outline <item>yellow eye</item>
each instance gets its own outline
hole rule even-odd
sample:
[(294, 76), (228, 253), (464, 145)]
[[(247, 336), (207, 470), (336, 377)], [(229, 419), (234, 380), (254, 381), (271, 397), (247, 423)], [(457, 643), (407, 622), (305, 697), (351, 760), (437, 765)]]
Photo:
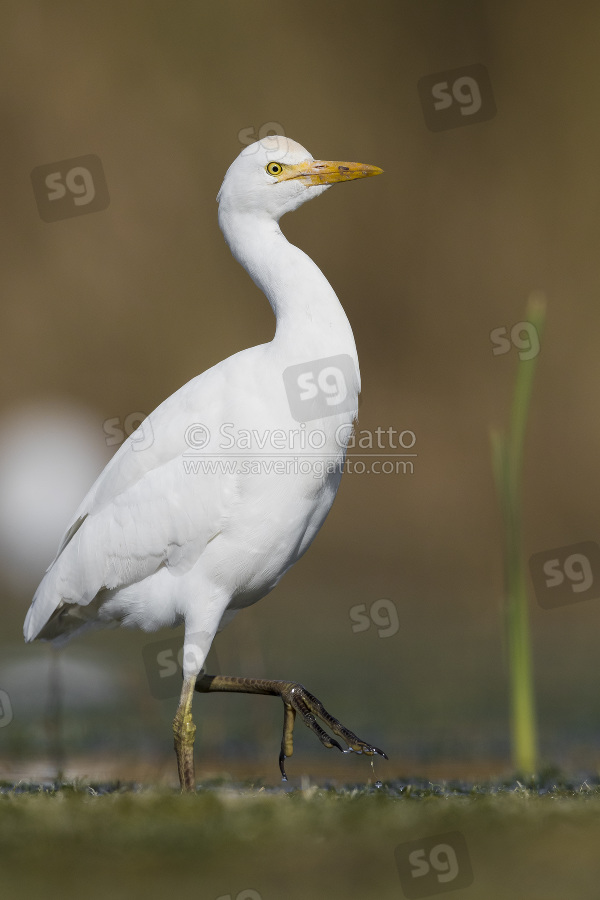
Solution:
[(277, 162), (271, 162), (266, 166), (266, 170), (269, 175), (275, 176), (279, 175), (284, 170), (281, 164)]

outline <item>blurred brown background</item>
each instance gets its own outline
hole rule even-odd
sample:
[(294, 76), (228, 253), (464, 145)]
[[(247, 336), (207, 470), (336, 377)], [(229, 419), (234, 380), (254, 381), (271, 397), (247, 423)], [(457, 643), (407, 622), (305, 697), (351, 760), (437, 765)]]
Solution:
[[(494, 356), (490, 332), (520, 322), (531, 290), (546, 291), (549, 313), (538, 364), (526, 452), (524, 504), (526, 554), (600, 537), (597, 506), (598, 468), (600, 121), (598, 117), (600, 9), (595, 4), (420, 2), (274, 4), (270, 2), (15, 2), (0, 4), (2, 329), (0, 451), (34, 403), (28, 438), (12, 452), (24, 463), (21, 480), (0, 470), (4, 523), (0, 686), (11, 698), (12, 721), (0, 730), (0, 765), (13, 772), (28, 758), (45, 759), (49, 648), (22, 645), (21, 625), (33, 591), (51, 557), (27, 523), (36, 499), (25, 495), (44, 475), (45, 445), (53, 426), (71, 447), (67, 422), (86, 421), (81, 453), (93, 470), (80, 476), (89, 485), (112, 451), (102, 423), (151, 409), (194, 375), (242, 348), (271, 339), (275, 325), (269, 305), (228, 251), (217, 225), (216, 194), (228, 166), (252, 135), (273, 121), (317, 157), (361, 161), (384, 167), (384, 177), (338, 187), (281, 222), (284, 232), (319, 264), (338, 293), (355, 331), (363, 379), (359, 429), (411, 429), (417, 437), (414, 475), (345, 475), (335, 506), (313, 547), (270, 596), (240, 616), (214, 643), (222, 672), (300, 679), (351, 727), (387, 750), (393, 761), (376, 769), (379, 778), (453, 760), (499, 768), (508, 763), (507, 673), (503, 657), (501, 530), (490, 467), (488, 426), (505, 424), (518, 359), (517, 350)], [(112, 631), (69, 646), (64, 658), (89, 669), (90, 691), (102, 672), (112, 675), (102, 701), (64, 700), (68, 754), (90, 753), (173, 767), (169, 724), (177, 701), (149, 696), (141, 649), (168, 636)], [(544, 611), (531, 596), (542, 757), (566, 765), (595, 765), (600, 747), (600, 685), (597, 670), (600, 599)], [(273, 699), (199, 696), (197, 759), (268, 759), (249, 768), (275, 778), (281, 711)], [(111, 200), (106, 210), (46, 224), (38, 215), (29, 174), (34, 167), (86, 154), (101, 157)], [(483, 63), (491, 79), (498, 114), (486, 121), (437, 132), (427, 129), (416, 84), (426, 75)], [(381, 638), (376, 625), (355, 634), (351, 609), (385, 598), (395, 604), (398, 632)], [(299, 735), (291, 775), (330, 761), (308, 733)], [(45, 473), (65, 496), (76, 471), (70, 462)], [(20, 570), (14, 544), (20, 510), (24, 517)], [(56, 527), (55, 544), (71, 513), (61, 511)]]

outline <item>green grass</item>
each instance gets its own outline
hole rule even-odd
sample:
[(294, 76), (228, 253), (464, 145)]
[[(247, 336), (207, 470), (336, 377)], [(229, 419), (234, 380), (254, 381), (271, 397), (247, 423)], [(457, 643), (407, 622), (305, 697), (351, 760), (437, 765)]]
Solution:
[(600, 874), (600, 787), (597, 780), (572, 782), (550, 778), (540, 782), (480, 785), (391, 782), (380, 788), (312, 789), (285, 792), (249, 785), (203, 784), (195, 796), (182, 796), (167, 789), (77, 784), (43, 792), (34, 786), (0, 787), (0, 867), (3, 897), (17, 898), (158, 898), (180, 897), (278, 900), (315, 897), (390, 900), (404, 897), (394, 859), (394, 847), (403, 842), (459, 831), (465, 838), (473, 869), (473, 886), (452, 893), (454, 899), (576, 900), (597, 897)]

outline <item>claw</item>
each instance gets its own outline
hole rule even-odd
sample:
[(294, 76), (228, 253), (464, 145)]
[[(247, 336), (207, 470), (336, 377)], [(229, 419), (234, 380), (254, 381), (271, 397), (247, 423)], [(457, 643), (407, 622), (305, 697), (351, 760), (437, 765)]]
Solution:
[(284, 764), (286, 758), (282, 751), (279, 757), (279, 764), (280, 770), (282, 777), (282, 782), (287, 782), (287, 776), (285, 771)]

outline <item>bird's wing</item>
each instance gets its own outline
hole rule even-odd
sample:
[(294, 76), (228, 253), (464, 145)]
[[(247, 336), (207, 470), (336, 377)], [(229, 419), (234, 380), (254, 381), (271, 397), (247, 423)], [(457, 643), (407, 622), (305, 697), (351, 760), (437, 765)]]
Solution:
[(135, 433), (122, 445), (100, 475), (80, 505), (61, 542), (58, 553), (37, 590), (25, 622), (25, 639), (33, 641), (58, 607), (67, 604), (88, 605), (103, 588), (112, 589), (143, 580), (163, 565), (185, 571), (193, 565), (208, 542), (217, 534), (235, 499), (235, 478), (219, 472), (188, 474), (183, 463), (190, 446), (186, 439), (188, 429), (198, 422), (217, 429), (224, 418), (224, 411), (235, 407), (235, 391), (239, 394), (240, 374), (251, 360), (252, 352), (242, 351), (195, 378), (162, 403), (144, 422), (144, 442)]

